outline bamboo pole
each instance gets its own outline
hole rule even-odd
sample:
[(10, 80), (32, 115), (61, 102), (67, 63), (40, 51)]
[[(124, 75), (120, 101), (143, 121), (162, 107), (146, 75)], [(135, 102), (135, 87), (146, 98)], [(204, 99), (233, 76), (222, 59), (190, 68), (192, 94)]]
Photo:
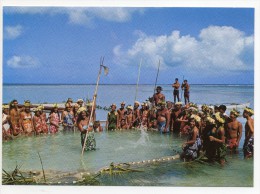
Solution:
[[(93, 97), (93, 102), (91, 111), (89, 123), (93, 122), (92, 119), (93, 121), (92, 116), (93, 118), (94, 107), (96, 103), (96, 100), (98, 88), (100, 77), (102, 70), (104, 58), (105, 57), (101, 58), (100, 68), (99, 71), (97, 79), (95, 91)], [(84, 151), (85, 149), (86, 143), (88, 132), (87, 130), (86, 134), (87, 133), (84, 139), (84, 144), (83, 144), (81, 156), (83, 156)]]
[(157, 72), (155, 84), (154, 88), (153, 99), (153, 106), (155, 104), (155, 100), (154, 97), (156, 89), (157, 82), (159, 73), (160, 65), (160, 60), (159, 60)]
[[(182, 103), (183, 90), (182, 85), (181, 87), (181, 101)], [(184, 79), (184, 74), (183, 77), (182, 83), (183, 85)]]
[(138, 92), (139, 81), (140, 77), (140, 71), (142, 63), (142, 58), (139, 64), (138, 76), (136, 88), (135, 100), (133, 101), (136, 101)]

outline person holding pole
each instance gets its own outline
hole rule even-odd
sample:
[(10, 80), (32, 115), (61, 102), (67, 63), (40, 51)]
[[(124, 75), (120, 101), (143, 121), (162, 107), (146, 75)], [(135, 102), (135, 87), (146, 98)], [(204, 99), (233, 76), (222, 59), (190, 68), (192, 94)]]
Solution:
[(183, 82), (181, 87), (182, 89), (183, 91), (184, 89), (184, 93), (185, 105), (189, 103), (191, 101), (189, 99), (190, 93), (189, 89), (190, 91), (190, 87), (187, 80), (183, 80), (185, 81)]
[(175, 81), (174, 85), (173, 83), (172, 86), (174, 89), (173, 93), (174, 97), (174, 103), (176, 103), (176, 96), (179, 103), (180, 101), (179, 93), (180, 83), (178, 82), (178, 78), (176, 78)]
[(84, 107), (82, 107), (78, 110), (79, 114), (77, 122), (77, 126), (81, 133), (81, 144), (83, 148), (85, 146), (86, 151), (87, 150), (95, 150), (96, 148), (96, 143), (94, 135), (93, 125), (90, 123), (90, 119), (88, 113)]
[[(93, 119), (94, 111), (95, 110), (97, 94), (98, 88), (100, 77), (102, 70), (102, 68), (104, 68), (104, 72), (106, 76), (107, 75), (109, 70), (109, 68), (103, 65), (104, 59), (104, 57), (101, 57), (100, 62), (100, 68), (98, 74), (96, 85), (95, 91), (93, 97), (93, 104), (91, 108), (90, 120), (88, 124), (88, 128), (93, 128), (93, 123), (94, 123)], [(81, 156), (83, 156), (84, 150), (85, 150), (88, 137), (88, 132), (87, 132), (85, 137), (84, 138), (84, 142), (82, 148)]]

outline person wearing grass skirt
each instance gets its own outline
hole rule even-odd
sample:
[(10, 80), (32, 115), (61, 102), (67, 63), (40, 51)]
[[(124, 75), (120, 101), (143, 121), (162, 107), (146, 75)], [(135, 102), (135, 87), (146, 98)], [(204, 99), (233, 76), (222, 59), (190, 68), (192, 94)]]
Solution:
[(96, 142), (94, 134), (93, 125), (94, 124), (89, 123), (89, 116), (85, 108), (81, 107), (79, 110), (79, 114), (77, 122), (78, 129), (80, 130), (81, 134), (81, 143), (82, 147), (84, 146), (84, 142), (85, 138), (87, 138), (86, 141), (85, 149), (86, 151), (91, 150), (95, 150), (96, 148)]

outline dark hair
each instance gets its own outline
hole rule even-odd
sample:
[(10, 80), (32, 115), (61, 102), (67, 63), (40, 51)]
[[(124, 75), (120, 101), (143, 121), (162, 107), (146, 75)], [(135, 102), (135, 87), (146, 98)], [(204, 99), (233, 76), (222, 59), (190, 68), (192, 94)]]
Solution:
[(77, 125), (82, 119), (83, 121), (83, 118), (82, 113), (85, 112), (87, 117), (89, 115), (87, 111), (85, 110), (84, 110), (80, 112), (77, 119)]
[[(53, 107), (49, 115), (50, 115), (55, 112), (54, 111), (54, 110), (56, 107)], [(58, 117), (60, 117), (59, 111), (57, 111)], [(57, 108), (57, 109), (58, 109), (59, 108)]]
[(187, 82), (186, 78), (184, 81), (185, 82)]
[(226, 111), (226, 106), (224, 105), (220, 105), (219, 107), (219, 111), (220, 110)]
[(163, 90), (162, 89), (162, 87), (161, 86), (157, 86), (156, 90), (157, 89)]
[(15, 99), (13, 99), (9, 104), (9, 110), (11, 110), (11, 109), (15, 108), (14, 103), (15, 102), (19, 102)]
[(178, 81), (178, 78), (176, 78), (174, 79)]

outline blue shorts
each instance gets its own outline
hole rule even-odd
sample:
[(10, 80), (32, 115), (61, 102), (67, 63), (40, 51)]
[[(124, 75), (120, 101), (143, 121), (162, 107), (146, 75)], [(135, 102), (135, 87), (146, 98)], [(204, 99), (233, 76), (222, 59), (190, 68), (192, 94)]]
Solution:
[(165, 132), (164, 129), (166, 125), (166, 121), (162, 121), (164, 122), (158, 122), (158, 131), (160, 131), (162, 133), (168, 133), (169, 131), (169, 126), (166, 130)]

